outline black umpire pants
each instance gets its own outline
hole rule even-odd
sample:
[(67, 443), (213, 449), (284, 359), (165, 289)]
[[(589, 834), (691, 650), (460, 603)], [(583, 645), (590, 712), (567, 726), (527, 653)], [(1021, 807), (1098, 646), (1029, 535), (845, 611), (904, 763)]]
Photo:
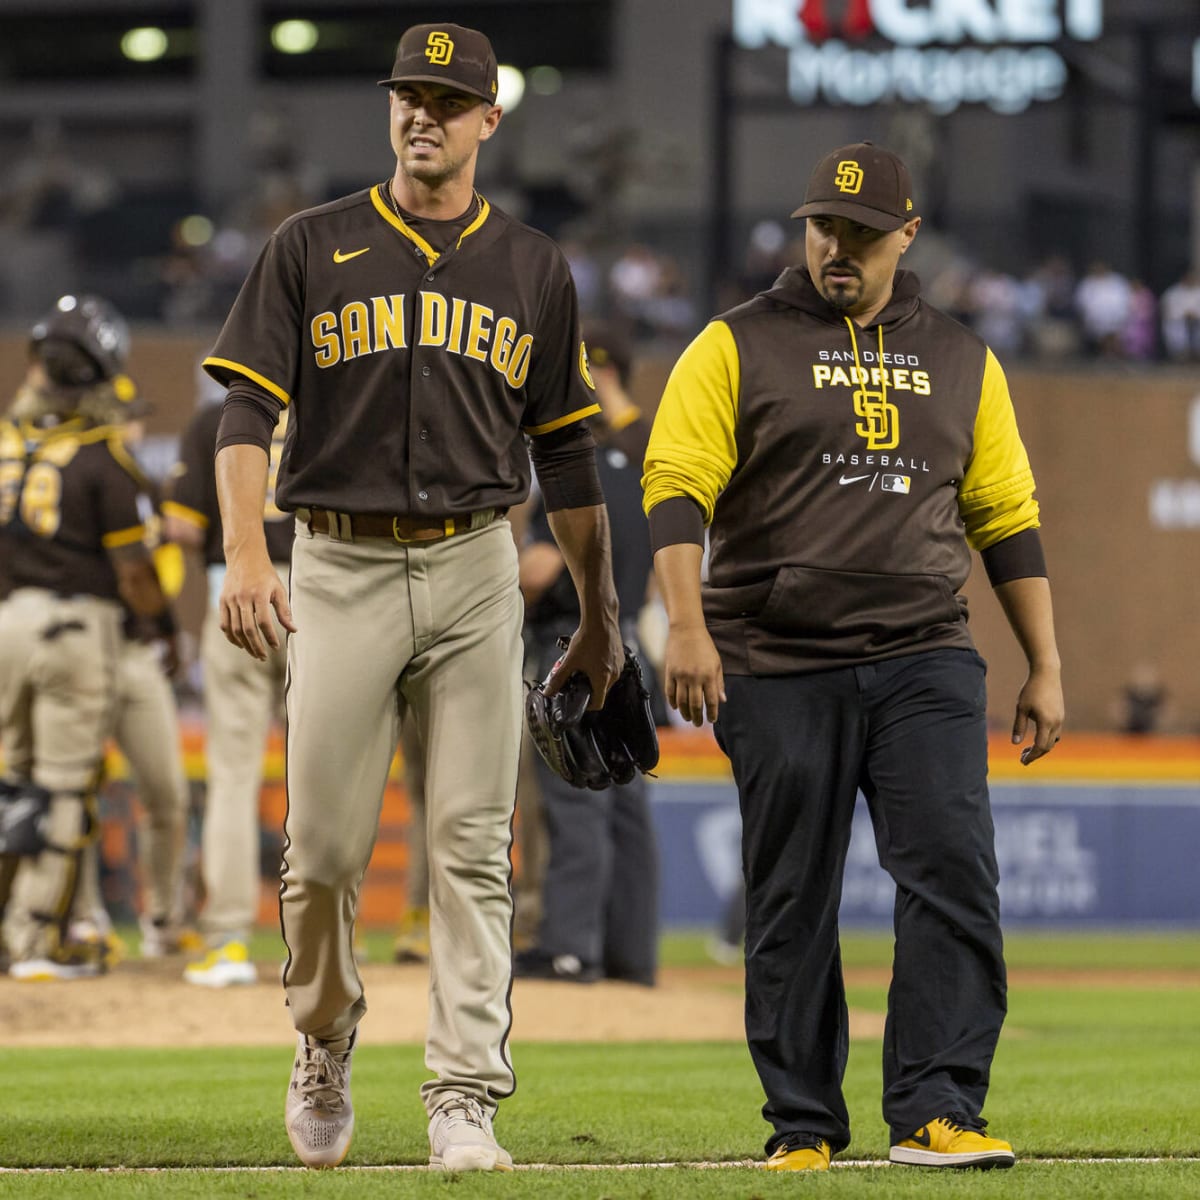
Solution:
[(738, 785), (743, 824), (742, 858), (747, 890), (746, 967), (746, 1028), (749, 1048), (767, 1098), (763, 1113), (776, 1130), (766, 1144), (769, 1155), (790, 1131), (814, 1132), (840, 1151), (850, 1142), (850, 1126), (842, 1090), (848, 1043), (848, 1021), (839, 948), (838, 911), (856, 793), (861, 788), (869, 805), (879, 858), (896, 883), (894, 961), (883, 1047), (883, 1113), (897, 1142), (934, 1117), (954, 1112), (977, 1118), (983, 1108), (995, 1046), (1006, 1011), (1006, 978), (999, 921), (998, 876), (987, 784), (985, 664), (972, 650), (942, 649), (866, 665), (811, 674), (770, 677), (729, 676), (716, 732)]

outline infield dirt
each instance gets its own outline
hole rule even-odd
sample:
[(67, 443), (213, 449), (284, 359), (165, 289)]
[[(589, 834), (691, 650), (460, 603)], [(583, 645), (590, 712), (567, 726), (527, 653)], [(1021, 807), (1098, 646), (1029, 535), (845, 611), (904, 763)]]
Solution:
[[(61, 983), (19, 983), (0, 976), (0, 1023), (6, 1046), (171, 1047), (290, 1044), (294, 1036), (275, 964), (260, 964), (259, 984), (211, 991), (182, 981), (183, 959), (154, 961), (130, 960), (98, 979)], [(595, 1042), (740, 1040), (744, 1037), (742, 968), (713, 966), (663, 968), (656, 988), (608, 982), (583, 985), (520, 979), (513, 987), (513, 1041), (582, 1041)], [(426, 968), (370, 963), (361, 967), (369, 1008), (363, 1023), (363, 1035), (381, 1043), (423, 1043), (428, 1009)], [(1185, 969), (1153, 971), (1024, 969), (1010, 972), (1011, 987), (1158, 987), (1200, 984), (1200, 970)], [(851, 1009), (851, 1036), (882, 1037), (884, 1014)], [(888, 973), (879, 968), (847, 968), (847, 985), (887, 987)]]
[[(126, 961), (102, 978), (64, 983), (18, 983), (0, 977), (0, 1022), (6, 1046), (168, 1047), (290, 1044), (294, 1036), (275, 965), (261, 965), (259, 984), (218, 990), (197, 987), (181, 980), (183, 960), (154, 961)], [(607, 982), (584, 985), (521, 979), (514, 982), (512, 1041), (672, 1041), (739, 1040), (744, 1036), (742, 974), (740, 968), (664, 968), (656, 988)], [(424, 1039), (428, 1008), (426, 968), (367, 963), (361, 968), (369, 1009), (362, 1026), (364, 1036), (379, 1042), (421, 1043)], [(882, 1034), (882, 1016), (854, 1012), (851, 1032), (868, 1037)]]

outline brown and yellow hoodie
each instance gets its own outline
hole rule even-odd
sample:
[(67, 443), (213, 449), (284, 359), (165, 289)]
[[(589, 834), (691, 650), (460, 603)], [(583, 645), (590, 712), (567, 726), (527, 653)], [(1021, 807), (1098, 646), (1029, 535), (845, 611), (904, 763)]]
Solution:
[[(709, 563), (703, 603), (709, 629), (729, 674), (777, 674), (845, 666), (945, 646), (970, 647), (965, 600), (957, 595), (971, 568), (970, 548), (981, 551), (1039, 524), (1033, 478), (1002, 369), (983, 340), (921, 299), (917, 277), (897, 271), (892, 298), (869, 327), (861, 329), (823, 299), (803, 268), (785, 270), (773, 288), (713, 320), (683, 352), (666, 385), (645, 458), (644, 506), (655, 532), (655, 506), (684, 498), (697, 506), (709, 531)], [(687, 539), (662, 532), (672, 526), (658, 522), (655, 547)]]

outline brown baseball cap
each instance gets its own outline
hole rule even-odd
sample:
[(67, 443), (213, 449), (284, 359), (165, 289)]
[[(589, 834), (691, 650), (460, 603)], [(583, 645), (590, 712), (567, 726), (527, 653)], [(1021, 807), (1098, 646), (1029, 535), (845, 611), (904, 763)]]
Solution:
[(391, 77), (379, 81), (380, 86), (392, 86), (408, 82), (439, 83), (480, 97), (492, 103), (496, 100), (498, 84), (497, 60), (489, 40), (483, 33), (454, 24), (423, 24), (410, 27), (400, 38)]
[(821, 159), (810, 176), (803, 205), (791, 214), (793, 218), (816, 216), (841, 216), (878, 230), (896, 231), (917, 214), (914, 208), (910, 173), (901, 159), (889, 151), (870, 142), (860, 142), (838, 148)]

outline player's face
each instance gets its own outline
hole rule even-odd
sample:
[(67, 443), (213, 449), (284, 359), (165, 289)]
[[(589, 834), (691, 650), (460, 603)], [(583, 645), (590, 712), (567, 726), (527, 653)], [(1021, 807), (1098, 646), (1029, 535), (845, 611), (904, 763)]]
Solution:
[(874, 313), (890, 297), (893, 279), (899, 259), (915, 235), (921, 219), (915, 217), (900, 229), (892, 232), (880, 231), (840, 216), (816, 216), (807, 218), (805, 239), (807, 267), (814, 284), (831, 305), (851, 317)]
[(492, 135), (501, 116), (501, 109), (469, 94), (439, 84), (407, 83), (392, 89), (390, 104), (392, 145), (403, 173), (430, 186), (435, 186), (458, 176), (473, 165), (480, 143)]

